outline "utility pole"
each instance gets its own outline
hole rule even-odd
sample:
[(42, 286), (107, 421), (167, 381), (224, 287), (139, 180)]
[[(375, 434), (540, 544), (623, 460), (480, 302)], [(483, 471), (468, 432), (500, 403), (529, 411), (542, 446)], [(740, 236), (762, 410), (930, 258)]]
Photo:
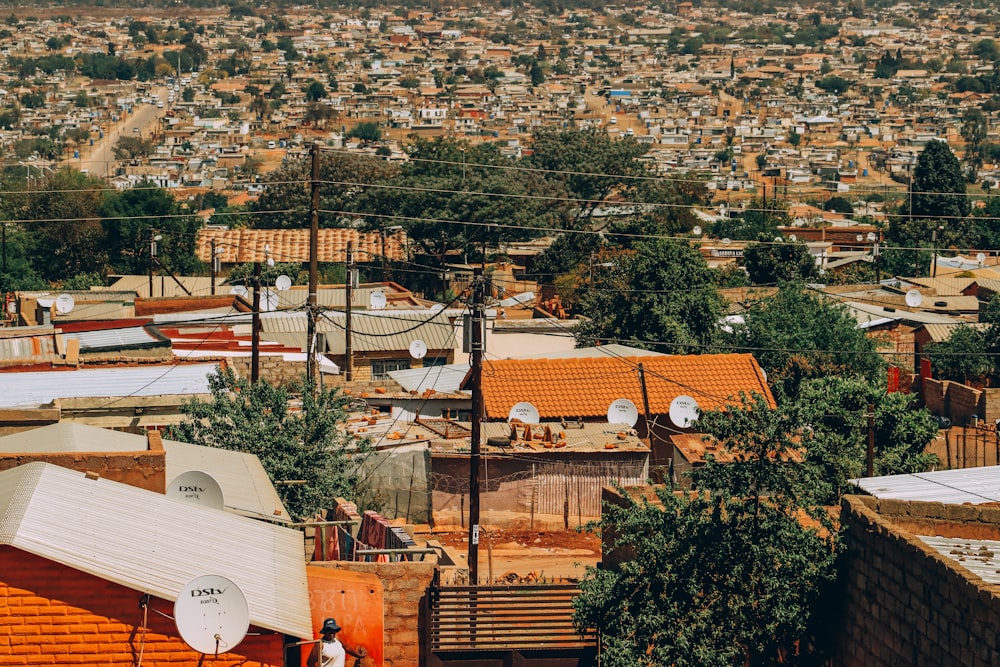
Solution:
[(470, 569), (470, 584), (474, 586), (478, 584), (478, 560), (480, 501), (480, 479), (479, 474), (481, 454), (481, 423), (484, 407), (481, 381), (484, 351), (484, 329), (485, 310), (484, 305), (483, 270), (476, 266), (472, 283), (471, 348), (472, 409), (471, 420), (470, 467), (470, 513), (467, 563)]
[(153, 298), (154, 294), (153, 293), (154, 288), (153, 283), (153, 266), (157, 259), (157, 241), (163, 238), (159, 235), (157, 235), (155, 230), (152, 229), (150, 239), (150, 256), (148, 264), (148, 275), (149, 297)]
[(216, 295), (216, 281), (218, 261), (217, 252), (217, 240), (213, 238), (211, 242), (211, 295)]
[(310, 184), (311, 190), (309, 252), (309, 276), (307, 306), (307, 317), (306, 368), (307, 378), (311, 386), (315, 381), (317, 372), (315, 360), (318, 277), (318, 240), (319, 218), (319, 187), (320, 155), (318, 143), (314, 142), (310, 148), (311, 162), (311, 179)]
[(260, 298), (261, 276), (262, 267), (261, 262), (257, 261), (254, 264), (253, 281), (252, 316), (251, 383), (256, 384), (259, 378), (260, 316)]
[(868, 404), (868, 409), (866, 414), (867, 418), (868, 440), (867, 439), (866, 476), (870, 478), (874, 476), (874, 445), (875, 431), (874, 424), (875, 408), (874, 404)]
[(345, 306), (345, 353), (346, 357), (345, 370), (345, 380), (349, 382), (353, 380), (352, 319), (353, 279), (353, 242), (348, 240), (346, 252), (346, 265)]

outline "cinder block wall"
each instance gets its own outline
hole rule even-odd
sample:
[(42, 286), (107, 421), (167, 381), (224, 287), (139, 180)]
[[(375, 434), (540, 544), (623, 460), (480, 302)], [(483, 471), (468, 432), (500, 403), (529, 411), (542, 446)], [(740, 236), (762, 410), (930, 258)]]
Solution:
[(110, 667), (134, 667), (141, 652), (143, 666), (201, 664), (205, 667), (283, 667), (283, 635), (251, 627), (251, 634), (232, 652), (203, 658), (183, 643), (172, 620), (160, 614), (172, 615), (172, 603), (154, 598), (150, 602), (151, 609), (143, 622), (143, 611), (139, 604), (141, 593), (7, 546), (0, 546), (0, 665), (88, 665)]
[(986, 667), (1000, 665), (1000, 586), (987, 584), (959, 564), (926, 547), (911, 530), (923, 534), (990, 539), (1000, 537), (1000, 508), (878, 500), (869, 497), (849, 496), (843, 500), (842, 513), (846, 544), (841, 580), (842, 624), (837, 633), (835, 666), (842, 667), (895, 667), (901, 665), (962, 665), (966, 667)]
[(424, 621), (423, 614), (426, 604), (425, 599), (437, 565), (433, 562), (368, 563), (345, 561), (329, 561), (310, 565), (375, 574), (383, 583), (384, 621), (384, 667), (420, 667), (422, 663), (420, 654), (421, 646), (420, 630)]

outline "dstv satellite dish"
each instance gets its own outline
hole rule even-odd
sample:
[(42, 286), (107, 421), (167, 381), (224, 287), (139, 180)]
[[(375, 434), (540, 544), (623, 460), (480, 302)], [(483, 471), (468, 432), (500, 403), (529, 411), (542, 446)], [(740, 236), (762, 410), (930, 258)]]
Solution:
[(692, 228), (692, 234), (696, 236), (700, 236), (701, 235), (703, 230), (700, 226), (697, 225)]
[(907, 306), (915, 308), (921, 305), (923, 297), (920, 291), (916, 289), (911, 289), (905, 293), (905, 302)]
[(244, 298), (248, 295), (249, 291), (245, 286), (241, 285), (234, 285), (230, 290), (230, 294), (236, 295)]
[(167, 487), (165, 495), (169, 498), (190, 502), (220, 510), (224, 510), (224, 497), (221, 487), (214, 477), (202, 471), (192, 470), (178, 475)]
[(423, 358), (427, 352), (427, 346), (425, 342), (420, 339), (414, 339), (409, 346), (409, 353), (412, 358), (417, 359)]
[(55, 300), (51, 298), (37, 298), (37, 304), (43, 308), (50, 308), (54, 305)]
[(673, 399), (670, 405), (669, 412), (669, 416), (672, 422), (677, 426), (683, 428), (687, 428), (696, 422), (700, 415), (700, 409), (695, 399), (689, 396), (681, 395)]
[(731, 243), (731, 239), (727, 238), (723, 238), (720, 242), (724, 245), (730, 245)]
[(179, 634), (186, 644), (199, 653), (215, 655), (232, 651), (244, 639), (249, 628), (249, 610), (245, 595), (235, 583), (224, 577), (216, 575), (205, 575), (196, 578), (190, 582), (179, 592), (174, 605), (174, 618)]
[(873, 232), (869, 232), (867, 235), (867, 239), (869, 242), (873, 242), (877, 239), (877, 235)]
[(387, 298), (384, 292), (380, 291), (371, 291), (369, 299), (369, 307), (374, 310), (384, 309), (387, 304)]
[(638, 413), (637, 408), (631, 400), (624, 398), (620, 398), (611, 403), (608, 409), (607, 418), (609, 424), (618, 424), (623, 423), (633, 427), (638, 420)]
[(986, 254), (981, 252), (976, 255), (976, 259), (978, 263), (980, 266), (984, 265), (984, 264), (986, 260)]
[(54, 304), (56, 312), (59, 314), (66, 314), (71, 312), (75, 306), (75, 302), (72, 296), (68, 294), (61, 294), (56, 299)]
[(523, 423), (530, 424), (539, 424), (540, 418), (537, 408), (529, 402), (519, 402), (510, 409), (508, 420), (511, 421), (518, 420)]
[(276, 278), (275, 283), (275, 288), (279, 291), (284, 291), (289, 290), (292, 284), (292, 280), (289, 276), (285, 275), (281, 275)]

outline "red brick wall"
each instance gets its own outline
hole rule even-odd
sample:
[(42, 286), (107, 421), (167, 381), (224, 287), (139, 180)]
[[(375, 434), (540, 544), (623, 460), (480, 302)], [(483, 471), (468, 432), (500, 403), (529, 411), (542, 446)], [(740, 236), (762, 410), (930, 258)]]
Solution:
[[(135, 666), (141, 651), (143, 667), (161, 667), (199, 664), (200, 654), (187, 647), (179, 637), (172, 620), (160, 614), (172, 615), (173, 603), (161, 599), (151, 598), (144, 634), (141, 593), (16, 549), (9, 546), (0, 546), (0, 665), (100, 665), (106, 667)], [(247, 636), (235, 652), (206, 657), (201, 664), (207, 667), (259, 667), (283, 665), (283, 635), (251, 627), (250, 632), (263, 634)]]

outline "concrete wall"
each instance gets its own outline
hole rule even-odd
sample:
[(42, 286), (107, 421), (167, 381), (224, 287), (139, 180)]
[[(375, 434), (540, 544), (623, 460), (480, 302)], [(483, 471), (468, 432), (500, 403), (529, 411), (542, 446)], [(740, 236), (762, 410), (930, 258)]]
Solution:
[[(172, 602), (150, 598), (150, 611), (144, 616), (140, 603), (142, 593), (7, 546), (0, 546), (0, 665), (100, 665), (108, 667), (135, 667), (141, 652), (143, 665), (199, 665), (201, 655), (187, 647), (179, 637), (173, 621), (161, 614), (173, 615)], [(250, 633), (234, 652), (206, 657), (204, 664), (213, 667), (283, 667), (283, 635), (251, 626)]]
[(986, 583), (957, 562), (936, 553), (914, 535), (920, 534), (1000, 540), (1000, 508), (920, 502), (882, 501), (869, 497), (848, 496), (843, 500), (842, 513), (846, 545), (841, 574), (841, 626), (837, 633), (835, 666), (842, 667), (886, 667), (902, 665), (962, 665), (966, 667), (984, 667), (1000, 664), (1000, 586)]
[(436, 569), (436, 562), (367, 563), (342, 561), (312, 562), (309, 567), (326, 567), (348, 571), (375, 574), (383, 583), (384, 607), (384, 667), (418, 667), (422, 664), (420, 633), (423, 622), (422, 614), (426, 606), (425, 599)]
[(996, 388), (977, 389), (955, 382), (944, 380), (925, 379), (923, 383), (922, 396), (924, 404), (932, 413), (949, 417), (954, 425), (968, 425), (973, 415), (989, 424), (995, 424), (1000, 417), (1000, 389)]
[[(259, 377), (273, 385), (280, 386), (286, 386), (292, 382), (300, 380), (304, 377), (306, 371), (305, 364), (301, 362), (293, 362), (285, 361), (282, 357), (262, 355), (259, 362)], [(251, 357), (234, 357), (226, 360), (227, 364), (239, 377), (251, 378)]]

